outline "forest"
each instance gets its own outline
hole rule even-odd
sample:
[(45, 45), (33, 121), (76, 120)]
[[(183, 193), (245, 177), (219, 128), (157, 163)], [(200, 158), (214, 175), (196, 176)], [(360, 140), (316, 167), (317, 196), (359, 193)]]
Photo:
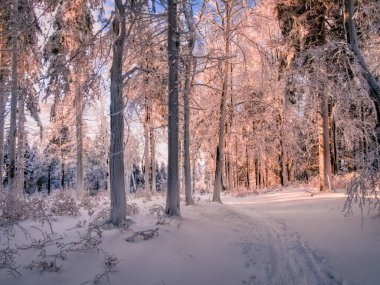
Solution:
[[(375, 0), (28, 0), (0, 0), (0, 284), (51, 284), (59, 273), (59, 284), (122, 284), (127, 279), (131, 285), (146, 284), (375, 284), (380, 278), (375, 265), (380, 262), (379, 227), (380, 205), (380, 2)], [(365, 258), (357, 273), (339, 255), (344, 253), (347, 259)], [(314, 222), (325, 231), (326, 237), (308, 225)], [(87, 260), (91, 271), (77, 273)], [(158, 271), (154, 262), (144, 255), (157, 260), (162, 268)], [(219, 261), (215, 263), (207, 259), (219, 255)], [(357, 238), (363, 240), (362, 247), (356, 245)], [(347, 244), (339, 242), (347, 234)], [(144, 270), (153, 274), (144, 277)]]

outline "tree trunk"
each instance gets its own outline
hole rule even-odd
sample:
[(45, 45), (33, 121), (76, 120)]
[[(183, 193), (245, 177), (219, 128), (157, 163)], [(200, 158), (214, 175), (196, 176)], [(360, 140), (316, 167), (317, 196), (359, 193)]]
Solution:
[(190, 92), (191, 94), (193, 76), (191, 74), (193, 70), (193, 56), (192, 56), (194, 45), (195, 39), (194, 31), (195, 33), (195, 28), (193, 24), (193, 15), (192, 11), (191, 2), (189, 8), (186, 7), (186, 1), (183, 2), (183, 7), (188, 30), (189, 30), (188, 37), (188, 44), (187, 46), (189, 55), (185, 57), (185, 62), (184, 64), (185, 68), (184, 101), (184, 166), (185, 190), (186, 204), (190, 205), (194, 204), (193, 195), (192, 197), (191, 172), (190, 149), (190, 107), (189, 109), (190, 101)]
[(61, 166), (61, 189), (64, 190), (65, 190), (65, 164), (63, 160), (62, 159)]
[(17, 171), (16, 178), (17, 184), (16, 182), (18, 196), (21, 197), (24, 193), (24, 184), (25, 180), (24, 175), (25, 164), (24, 157), (25, 132), (25, 117), (24, 102), (24, 98), (23, 94), (19, 94), (18, 99), (18, 115), (17, 138), (18, 136), (17, 145)]
[(52, 194), (51, 193), (51, 167), (52, 169), (51, 164), (49, 164), (48, 169), (48, 176), (47, 187), (48, 195)]
[(133, 168), (132, 174), (131, 176), (132, 180), (132, 184), (133, 190), (135, 193), (137, 190), (136, 181), (134, 167)]
[(190, 205), (194, 204), (192, 193), (191, 180), (191, 174), (190, 151), (190, 114), (189, 101), (191, 86), (191, 72), (192, 68), (191, 59), (187, 59), (185, 66), (185, 78), (184, 101), (184, 167), (185, 185), (185, 189), (186, 205)]
[(111, 70), (111, 77), (110, 92), (111, 96), (110, 111), (111, 120), (110, 121), (111, 134), (110, 147), (110, 159), (111, 207), (110, 222), (118, 227), (124, 223), (126, 214), (126, 207), (124, 173), (124, 116), (123, 112), (124, 108), (124, 103), (122, 91), (122, 76), (123, 54), (124, 45), (126, 37), (126, 21), (125, 8), (121, 0), (115, 0), (115, 7), (114, 32), (113, 54)]
[(195, 193), (196, 183), (196, 159), (193, 159), (192, 168), (192, 198), (194, 194)]
[(246, 140), (246, 145), (245, 149), (246, 155), (246, 188), (248, 192), (250, 189), (250, 182), (249, 161), (248, 143)]
[(332, 156), (331, 154), (332, 164), (332, 168), (333, 174), (337, 174), (338, 172), (338, 149), (336, 137), (336, 126), (335, 121), (336, 120), (332, 119), (331, 124), (331, 138), (332, 144), (331, 142), (332, 148), (332, 152), (331, 150)]
[(151, 156), (151, 188), (152, 194), (157, 194), (156, 185), (156, 162), (155, 139), (155, 135), (154, 130), (152, 127), (150, 130), (150, 138)]
[(218, 137), (218, 144), (216, 152), (216, 161), (215, 178), (213, 196), (212, 202), (221, 202), (220, 195), (222, 188), (222, 177), (224, 154), (224, 141), (225, 121), (226, 105), (228, 86), (229, 61), (228, 58), (230, 51), (230, 39), (231, 5), (230, 1), (224, 2), (226, 13), (226, 17), (223, 22), (224, 26), (224, 51), (227, 58), (224, 62), (222, 78), (222, 90), (220, 106), (219, 134)]
[[(287, 160), (287, 156), (285, 144), (285, 138), (284, 123), (286, 123), (282, 121), (281, 124), (282, 124), (280, 132), (281, 132), (280, 137), (280, 148), (281, 152), (280, 156), (281, 162), (281, 182), (282, 186), (287, 187), (288, 185), (288, 179)], [(284, 120), (284, 118), (281, 119)]]
[(3, 43), (3, 37), (0, 37), (0, 193), (3, 192), (3, 187), (4, 175), (3, 171), (4, 155), (4, 137), (5, 117), (5, 113), (7, 98), (7, 93), (5, 89), (6, 78), (6, 74), (5, 70), (6, 62), (5, 52), (1, 50), (5, 48), (5, 47)]
[(353, 19), (354, 15), (354, 0), (345, 0), (345, 4), (344, 23), (347, 31), (348, 41), (363, 71), (363, 75), (367, 82), (369, 86), (369, 95), (374, 104), (377, 117), (377, 124), (375, 130), (377, 142), (380, 143), (380, 85), (379, 83), (372, 74), (368, 67), (364, 58), (359, 48), (359, 44), (356, 27)]
[(328, 103), (328, 99), (324, 93), (323, 92), (322, 107), (323, 131), (324, 156), (325, 165), (324, 166), (325, 170), (324, 172), (325, 176), (325, 180), (327, 188), (330, 192), (332, 189), (332, 174), (331, 161), (330, 140), (330, 129), (329, 124)]
[(252, 161), (251, 166), (252, 164), (252, 176), (251, 180), (252, 182), (251, 181), (252, 187), (255, 191), (257, 187), (256, 167), (256, 162), (254, 148), (252, 145), (252, 154), (251, 152)]
[(168, 82), (168, 171), (166, 208), (165, 211), (168, 216), (180, 216), (179, 174), (178, 155), (178, 146), (179, 142), (178, 137), (178, 125), (179, 121), (178, 110), (178, 75), (179, 45), (177, 22), (177, 0), (168, 0), (168, 63), (169, 67)]
[(319, 165), (320, 187), (320, 191), (332, 190), (331, 160), (330, 151), (330, 135), (329, 126), (328, 105), (328, 101), (323, 91), (322, 90), (321, 99), (321, 109), (318, 113), (319, 119), (318, 118), (319, 128)]
[(150, 119), (150, 112), (148, 100), (146, 93), (144, 96), (145, 106), (144, 128), (144, 166), (145, 164), (144, 171), (144, 189), (146, 193), (150, 192), (150, 165), (149, 144), (150, 146), (149, 139)]
[(11, 114), (10, 119), (9, 142), (9, 159), (8, 182), (8, 187), (15, 196), (17, 192), (15, 177), (16, 151), (17, 113), (18, 86), (18, 26), (18, 0), (13, 0), (12, 15), (13, 19), (13, 26), (12, 49), (12, 63), (11, 86), (11, 101), (10, 112)]
[(83, 98), (81, 93), (80, 95), (80, 89), (79, 82), (77, 82), (76, 91), (75, 105), (75, 109), (76, 139), (77, 146), (76, 153), (77, 160), (76, 171), (76, 190), (77, 200), (81, 200), (83, 196), (84, 185), (83, 170), (83, 131), (82, 127), (83, 123), (82, 116), (83, 118)]

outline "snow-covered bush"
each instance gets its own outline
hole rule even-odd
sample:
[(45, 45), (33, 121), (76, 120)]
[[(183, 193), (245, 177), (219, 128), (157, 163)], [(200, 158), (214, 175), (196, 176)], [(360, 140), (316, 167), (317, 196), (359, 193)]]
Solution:
[(347, 214), (352, 214), (353, 211), (352, 206), (357, 203), (363, 214), (363, 210), (367, 209), (368, 211), (372, 210), (376, 210), (380, 212), (380, 160), (378, 155), (371, 155), (367, 161), (365, 165), (358, 175), (354, 175), (351, 180), (347, 190), (347, 197), (344, 208)]
[(79, 208), (75, 200), (71, 195), (71, 194), (65, 191), (60, 191), (55, 197), (55, 198), (51, 207), (51, 210), (54, 215), (61, 216), (78, 216), (79, 214)]
[(126, 208), (127, 215), (131, 216), (134, 215), (138, 215), (140, 212), (140, 210), (137, 204), (135, 203), (127, 203)]

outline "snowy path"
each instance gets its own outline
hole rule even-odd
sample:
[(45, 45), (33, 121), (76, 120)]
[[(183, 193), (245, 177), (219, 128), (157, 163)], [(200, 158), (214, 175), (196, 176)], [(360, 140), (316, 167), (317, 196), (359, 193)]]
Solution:
[(216, 222), (217, 217), (222, 217), (222, 221), (238, 234), (240, 241), (236, 244), (240, 246), (245, 259), (245, 266), (250, 275), (244, 284), (342, 284), (338, 277), (334, 274), (323, 264), (323, 260), (314, 253), (297, 234), (293, 233), (285, 224), (266, 215), (258, 212), (252, 209), (254, 207), (243, 207), (228, 205), (224, 205), (220, 207), (218, 216), (209, 216), (210, 222)]

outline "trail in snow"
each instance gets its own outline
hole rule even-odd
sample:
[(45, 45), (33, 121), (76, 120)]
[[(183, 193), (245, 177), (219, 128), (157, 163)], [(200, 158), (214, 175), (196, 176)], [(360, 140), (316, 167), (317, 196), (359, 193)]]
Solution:
[(212, 222), (221, 217), (223, 222), (230, 226), (232, 230), (238, 233), (240, 241), (235, 244), (240, 246), (245, 259), (245, 265), (250, 275), (248, 280), (245, 280), (244, 284), (323, 284), (343, 284), (342, 279), (336, 274), (331, 271), (323, 259), (315, 254), (302, 239), (299, 235), (293, 232), (283, 223), (255, 210), (248, 207), (243, 208), (236, 206), (228, 205), (224, 205), (220, 207), (218, 215), (213, 217), (207, 216)]

